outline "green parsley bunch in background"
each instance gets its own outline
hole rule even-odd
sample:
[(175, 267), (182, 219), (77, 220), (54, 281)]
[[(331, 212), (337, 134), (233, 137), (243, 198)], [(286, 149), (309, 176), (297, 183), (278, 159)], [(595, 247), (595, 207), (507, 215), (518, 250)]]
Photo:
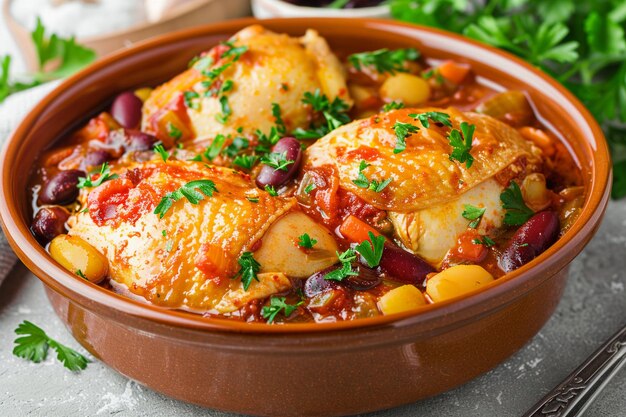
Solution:
[(614, 167), (614, 180), (612, 196), (616, 198), (626, 197), (626, 1), (622, 0), (390, 0), (391, 12), (394, 18), (405, 21), (439, 28), (463, 34), (484, 43), (512, 52), (548, 73), (561, 82), (577, 96), (593, 114), (604, 129), (612, 151)]

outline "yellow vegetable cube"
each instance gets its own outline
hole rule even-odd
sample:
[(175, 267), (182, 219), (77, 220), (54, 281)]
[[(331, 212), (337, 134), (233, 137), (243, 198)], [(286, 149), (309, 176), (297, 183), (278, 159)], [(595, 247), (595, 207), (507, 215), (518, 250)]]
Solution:
[(426, 102), (429, 98), (431, 93), (429, 84), (422, 78), (415, 75), (404, 73), (398, 73), (386, 79), (380, 89), (381, 96), (388, 101), (401, 101), (408, 107), (420, 105)]
[(108, 260), (91, 245), (80, 237), (62, 234), (55, 237), (51, 242), (48, 249), (51, 257), (69, 271), (82, 277), (94, 283), (99, 283), (105, 278), (108, 272)]
[(457, 265), (443, 271), (428, 279), (426, 287), (426, 292), (433, 302), (437, 302), (449, 299), (469, 292), (494, 280), (493, 276), (481, 266), (475, 265)]
[(405, 285), (391, 290), (381, 297), (378, 302), (378, 306), (382, 313), (386, 315), (411, 310), (426, 304), (426, 301), (423, 295), (415, 286), (409, 285)]

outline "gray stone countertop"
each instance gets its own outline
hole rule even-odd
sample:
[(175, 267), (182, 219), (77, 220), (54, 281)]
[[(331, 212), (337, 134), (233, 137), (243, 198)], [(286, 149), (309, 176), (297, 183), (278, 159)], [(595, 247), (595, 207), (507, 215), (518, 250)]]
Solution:
[[(595, 238), (573, 263), (565, 294), (555, 314), (536, 337), (518, 353), (492, 371), (459, 388), (431, 399), (398, 408), (370, 414), (377, 417), (422, 416), (477, 416), (494, 417), (519, 416), (562, 380), (602, 343), (626, 323), (626, 201), (611, 202), (603, 224)], [(83, 352), (52, 311), (39, 280), (20, 263), (0, 288), (0, 416), (62, 416), (67, 417), (82, 416), (199, 416), (224, 417), (230, 414), (200, 408), (170, 399), (128, 380), (98, 361), (91, 362), (85, 371), (75, 374), (64, 369), (51, 353), (45, 363), (33, 364), (12, 355), (14, 330), (22, 320), (29, 320), (43, 327), (50, 336)], [(622, 370), (587, 412), (588, 416), (626, 416), (626, 370)]]

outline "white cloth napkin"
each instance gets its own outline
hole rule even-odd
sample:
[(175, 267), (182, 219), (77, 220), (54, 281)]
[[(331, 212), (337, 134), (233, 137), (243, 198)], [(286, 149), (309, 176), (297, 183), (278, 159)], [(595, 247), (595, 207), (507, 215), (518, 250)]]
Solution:
[[(48, 93), (59, 84), (59, 81), (55, 81), (9, 96), (0, 106), (0, 145), (4, 145), (10, 134), (17, 126), (28, 112)], [(0, 285), (13, 267), (17, 259), (9, 245), (3, 233), (0, 231)]]

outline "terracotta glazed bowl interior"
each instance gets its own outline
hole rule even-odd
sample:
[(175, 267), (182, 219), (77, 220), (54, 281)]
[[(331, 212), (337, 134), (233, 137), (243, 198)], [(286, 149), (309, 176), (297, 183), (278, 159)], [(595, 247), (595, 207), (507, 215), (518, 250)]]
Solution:
[[(264, 415), (325, 415), (363, 412), (399, 405), (445, 391), (490, 369), (523, 346), (550, 317), (560, 298), (565, 282), (567, 266), (591, 238), (604, 214), (610, 190), (610, 161), (607, 146), (599, 126), (577, 100), (558, 83), (515, 57), (449, 33), (384, 20), (320, 19), (277, 19), (261, 21), (268, 29), (300, 36), (306, 28), (316, 28), (337, 50), (352, 51), (415, 46), (431, 59), (451, 59), (470, 63), (482, 81), (500, 89), (525, 90), (545, 125), (554, 130), (571, 150), (582, 171), (587, 196), (579, 219), (556, 244), (534, 261), (477, 292), (402, 314), (339, 323), (274, 325), (244, 323), (218, 319), (210, 319), (183, 312), (170, 311), (128, 299), (80, 279), (55, 263), (31, 235), (26, 175), (38, 155), (63, 135), (106, 107), (118, 92), (138, 87), (157, 85), (183, 70), (191, 58), (256, 20), (244, 19), (191, 29), (150, 40), (102, 59), (60, 85), (27, 116), (8, 141), (1, 158), (0, 216), (8, 239), (21, 260), (43, 281), (56, 311), (82, 345), (114, 369), (167, 395), (213, 408)], [(277, 386), (260, 382), (269, 373), (282, 382)], [(129, 355), (140, 355), (141, 361), (131, 361)]]

